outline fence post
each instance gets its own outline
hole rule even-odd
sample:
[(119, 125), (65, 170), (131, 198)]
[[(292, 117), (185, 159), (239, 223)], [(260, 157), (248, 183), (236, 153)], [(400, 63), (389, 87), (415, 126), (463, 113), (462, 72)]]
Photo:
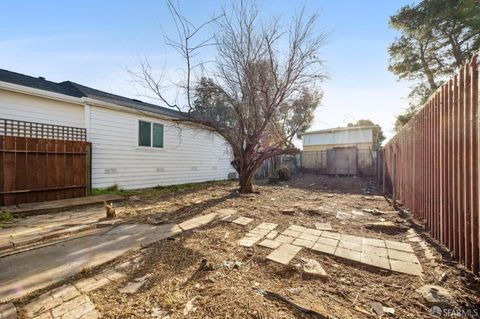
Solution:
[(386, 164), (385, 147), (382, 151), (382, 191), (383, 195), (385, 195), (386, 181)]
[(90, 143), (86, 143), (86, 159), (85, 163), (86, 165), (85, 169), (86, 177), (86, 190), (85, 194), (86, 196), (90, 196), (91, 195), (92, 185), (92, 176), (91, 172), (92, 166), (92, 149), (91, 151), (92, 144)]
[(396, 208), (397, 208), (396, 197), (396, 181), (397, 159), (397, 155), (395, 151), (394, 151), (393, 155), (392, 176), (392, 199), (393, 207)]

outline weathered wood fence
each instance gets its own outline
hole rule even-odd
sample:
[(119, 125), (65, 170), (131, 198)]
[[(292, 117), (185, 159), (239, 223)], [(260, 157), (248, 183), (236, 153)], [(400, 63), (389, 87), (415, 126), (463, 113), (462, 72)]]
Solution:
[(86, 141), (86, 133), (85, 129), (12, 120), (0, 119), (0, 206), (13, 205), (21, 203), (44, 201), (84, 196), (90, 193), (90, 155), (91, 145)]
[[(320, 151), (305, 151), (301, 153), (301, 167), (303, 171), (317, 173), (317, 174), (348, 175), (373, 176), (376, 172), (376, 163), (377, 151), (370, 149), (358, 149), (355, 147), (349, 147), (345, 148), (339, 147)], [(352, 156), (353, 161), (349, 170), (342, 172), (342, 168), (336, 160), (339, 156), (331, 156), (329, 161), (328, 153), (338, 153), (338, 151), (347, 150), (356, 152)], [(346, 155), (352, 155), (350, 152)]]
[(283, 166), (288, 167), (291, 174), (297, 174), (300, 168), (300, 153), (295, 155), (280, 155), (269, 159), (263, 162), (259, 169), (257, 171), (255, 177), (258, 179), (264, 179), (276, 174), (278, 169)]
[(385, 147), (385, 184), (392, 193), (392, 197), (422, 221), (433, 237), (449, 249), (454, 257), (478, 275), (479, 269), (479, 183), (479, 137), (480, 133), (479, 116), (479, 80), (477, 55), (454, 76), (434, 93), (423, 107), (400, 131)]

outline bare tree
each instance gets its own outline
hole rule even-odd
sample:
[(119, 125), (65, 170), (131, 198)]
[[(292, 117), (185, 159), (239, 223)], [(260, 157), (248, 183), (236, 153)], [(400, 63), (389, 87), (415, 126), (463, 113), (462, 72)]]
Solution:
[[(279, 18), (271, 18), (265, 21), (260, 18), (260, 12), (255, 3), (245, 2), (223, 9), (222, 14), (198, 26), (194, 25), (181, 14), (178, 7), (168, 0), (167, 4), (178, 32), (178, 40), (166, 36), (167, 44), (176, 49), (185, 61), (185, 72), (181, 82), (175, 83), (174, 87), (183, 92), (182, 103), (170, 101), (166, 96), (164, 76), (156, 78), (149, 63), (141, 63), (141, 72), (135, 75), (164, 103), (181, 111), (183, 116), (179, 121), (193, 122), (208, 128), (222, 136), (231, 147), (233, 158), (232, 165), (238, 173), (241, 193), (252, 193), (252, 182), (255, 172), (265, 160), (283, 154), (293, 154), (298, 152), (292, 141), (306, 130), (313, 120), (313, 114), (320, 102), (322, 95), (318, 84), (325, 78), (322, 62), (319, 58), (319, 51), (325, 41), (325, 33), (315, 31), (318, 13), (307, 17), (302, 9), (291, 21), (291, 25), (285, 28), (281, 27)], [(216, 60), (207, 64), (199, 59), (199, 52), (211, 45), (217, 52)], [(198, 40), (199, 34), (204, 34), (207, 27), (212, 29), (211, 35)]]

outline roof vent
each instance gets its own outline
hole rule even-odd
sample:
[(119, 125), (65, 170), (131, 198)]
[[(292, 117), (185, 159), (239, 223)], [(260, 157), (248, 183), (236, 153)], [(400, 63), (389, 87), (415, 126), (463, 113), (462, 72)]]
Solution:
[(38, 79), (42, 80), (46, 80), (45, 77), (39, 76)]

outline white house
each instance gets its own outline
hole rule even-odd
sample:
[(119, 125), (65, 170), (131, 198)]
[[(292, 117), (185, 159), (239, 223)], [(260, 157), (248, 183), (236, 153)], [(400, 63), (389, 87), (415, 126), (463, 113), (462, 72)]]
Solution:
[(133, 189), (157, 186), (225, 179), (233, 169), (230, 164), (231, 160), (231, 153), (223, 138), (205, 129), (189, 125), (181, 125), (171, 122), (180, 115), (176, 111), (140, 101), (100, 91), (68, 81), (58, 83), (0, 69), (0, 119), (9, 119), (48, 124), (85, 128), (87, 133), (87, 141), (92, 142), (91, 184), (95, 188), (104, 188), (115, 184), (126, 189)]

